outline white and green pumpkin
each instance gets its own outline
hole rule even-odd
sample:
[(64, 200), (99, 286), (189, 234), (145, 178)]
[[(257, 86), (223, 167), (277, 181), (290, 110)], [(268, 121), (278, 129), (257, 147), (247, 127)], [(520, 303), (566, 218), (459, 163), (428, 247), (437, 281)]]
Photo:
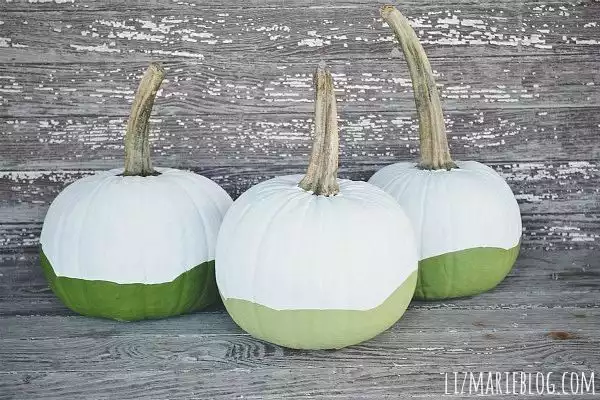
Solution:
[(472, 295), (494, 288), (510, 271), (518, 254), (522, 229), (519, 207), (509, 186), (494, 170), (480, 163), (472, 161), (456, 162), (451, 159), (447, 142), (441, 104), (429, 62), (417, 37), (406, 18), (392, 6), (384, 6), (381, 12), (384, 19), (393, 30), (403, 50), (411, 75), (419, 120), (421, 161), (417, 164), (410, 162), (402, 162), (387, 166), (376, 173), (369, 181), (392, 195), (401, 205), (413, 223), (419, 245), (419, 274), (415, 298), (428, 299), (441, 299)]
[(233, 201), (228, 194), (213, 181), (191, 172), (167, 168), (152, 168), (149, 155), (148, 121), (156, 93), (164, 77), (164, 70), (157, 64), (151, 64), (142, 80), (134, 101), (126, 135), (126, 157), (125, 168), (106, 171), (79, 180), (70, 185), (52, 202), (45, 219), (41, 235), (41, 265), (53, 291), (69, 308), (81, 314), (123, 320), (134, 320), (171, 316), (201, 308), (216, 300), (217, 293), (214, 275), (214, 256), (217, 236), (223, 216)]
[(320, 65), (315, 74), (316, 97), (315, 108), (315, 139), (307, 174), (277, 177), (254, 186), (236, 200), (224, 219), (218, 239), (216, 255), (216, 275), (218, 288), (227, 310), (238, 325), (255, 337), (291, 348), (314, 349), (340, 348), (372, 338), (392, 325), (402, 316), (413, 295), (417, 277), (417, 250), (409, 220), (393, 198), (380, 189), (365, 182), (337, 179), (338, 159), (338, 128), (333, 83), (330, 72)]

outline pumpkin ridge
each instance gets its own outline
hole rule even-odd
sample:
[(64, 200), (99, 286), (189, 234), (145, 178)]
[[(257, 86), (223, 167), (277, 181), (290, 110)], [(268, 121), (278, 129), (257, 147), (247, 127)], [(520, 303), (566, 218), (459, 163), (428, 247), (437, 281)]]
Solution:
[[(209, 247), (209, 239), (207, 233), (209, 232), (207, 229), (207, 224), (204, 216), (197, 206), (194, 196), (191, 195), (184, 185), (182, 185), (177, 182), (172, 182), (174, 183), (169, 182), (172, 186), (176, 187), (178, 191), (184, 195), (190, 202), (190, 203), (194, 205), (195, 212), (201, 222), (202, 226), (202, 231), (206, 233), (203, 236), (204, 242), (204, 246), (207, 250)], [(207, 256), (208, 258), (208, 253)]]
[[(262, 248), (264, 247), (265, 238), (262, 234), (260, 237), (261, 238), (257, 246), (257, 249), (255, 253), (255, 259), (253, 264), (254, 268), (253, 272), (252, 285), (255, 286), (259, 276), (259, 270), (262, 264), (258, 260), (260, 257)], [(287, 202), (282, 202), (278, 208), (271, 215), (269, 220), (265, 226), (264, 231), (268, 233), (269, 229), (276, 219), (277, 215), (281, 213), (284, 209), (292, 203), (292, 200), (295, 200), (301, 196), (301, 192)], [(280, 194), (279, 192), (275, 192), (274, 195)], [(257, 301), (254, 297), (252, 301)]]
[[(108, 181), (103, 179), (100, 184), (95, 187), (92, 193), (88, 195), (87, 199), (86, 210), (83, 214), (85, 216), (79, 225), (78, 240), (77, 246), (75, 246), (76, 256), (77, 261), (78, 259), (79, 274), (83, 276), (82, 270), (83, 262), (82, 264), (81, 249), (81, 242), (86, 239), (82, 232), (84, 229), (85, 225), (88, 220), (90, 215), (88, 211), (91, 205), (103, 188), (107, 185)], [(81, 286), (80, 290), (84, 292), (80, 297), (82, 301), (86, 302), (86, 308), (90, 308), (89, 299), (85, 296), (85, 292)]]

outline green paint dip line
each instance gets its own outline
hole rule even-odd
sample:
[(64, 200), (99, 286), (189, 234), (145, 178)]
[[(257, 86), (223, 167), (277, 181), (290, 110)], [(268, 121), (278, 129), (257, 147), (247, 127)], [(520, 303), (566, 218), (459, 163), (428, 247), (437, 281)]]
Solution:
[(370, 310), (317, 310), (313, 309), (277, 310), (245, 300), (231, 298), (223, 300), (227, 310), (237, 324), (253, 336), (283, 346), (299, 349), (326, 349), (341, 348), (368, 340), (392, 326), (403, 314), (411, 301), (417, 281), (417, 271), (415, 271), (380, 305)]
[(419, 264), (419, 275), (414, 299), (429, 300), (437, 300), (475, 295), (492, 289), (506, 277), (512, 268), (518, 255), (521, 243), (510, 249), (495, 248), (491, 247), (475, 248), (452, 252), (421, 260)]
[(209, 261), (196, 266), (180, 275), (172, 281), (164, 283), (154, 284), (133, 283), (123, 284), (100, 280), (89, 280), (58, 276), (43, 251), (40, 251), (40, 260), (42, 268), (52, 290), (66, 306), (77, 313), (89, 316), (131, 321), (136, 320), (161, 318), (191, 312), (205, 307), (213, 303), (217, 297), (214, 267), (214, 261)]

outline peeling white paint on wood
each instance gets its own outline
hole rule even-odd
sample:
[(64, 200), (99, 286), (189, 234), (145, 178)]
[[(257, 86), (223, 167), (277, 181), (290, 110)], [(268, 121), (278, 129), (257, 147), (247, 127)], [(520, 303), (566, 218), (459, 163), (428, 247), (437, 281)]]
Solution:
[[(438, 72), (438, 84), (446, 111), (472, 109), (546, 107), (600, 106), (600, 95), (594, 87), (594, 82), (600, 82), (600, 60), (590, 55), (567, 57), (548, 56), (541, 60), (537, 57), (493, 57), (458, 60), (450, 58), (434, 61)], [(158, 99), (160, 106), (155, 110), (159, 114), (213, 112), (229, 114), (255, 112), (264, 112), (266, 108), (297, 112), (311, 112), (313, 97), (311, 79), (312, 63), (283, 61), (247, 63), (204, 61), (165, 63), (168, 77)], [(0, 74), (11, 78), (0, 80), (0, 102), (6, 107), (0, 114), (16, 116), (25, 115), (92, 114), (127, 115), (136, 83), (144, 69), (145, 63), (132, 63), (116, 69), (110, 64), (58, 65), (49, 70), (43, 65), (27, 65), (17, 68), (0, 65)], [(335, 61), (331, 63), (337, 88), (336, 93), (343, 112), (362, 110), (370, 112), (414, 109), (410, 79), (402, 58), (368, 62)]]
[[(284, 3), (283, 7), (238, 9), (224, 4), (220, 12), (202, 10), (196, 7), (186, 8), (185, 13), (168, 11), (174, 4), (164, 0), (157, 11), (150, 14), (143, 8), (126, 12), (103, 11), (89, 12), (93, 4), (83, 4), (79, 12), (72, 14), (67, 25), (59, 15), (48, 13), (15, 13), (5, 23), (11, 33), (4, 45), (11, 48), (18, 44), (34, 50), (52, 57), (45, 49), (59, 46), (65, 53), (62, 58), (55, 58), (58, 62), (80, 59), (82, 51), (70, 49), (72, 45), (79, 46), (90, 55), (97, 53), (97, 49), (115, 49), (109, 55), (121, 59), (131, 58), (135, 54), (159, 54), (179, 57), (224, 53), (240, 57), (251, 52), (262, 54), (257, 59), (273, 54), (292, 56), (305, 48), (308, 54), (321, 55), (326, 48), (329, 54), (352, 54), (356, 57), (373, 58), (373, 54), (389, 54), (392, 38), (379, 17), (376, 4), (345, 4), (337, 12), (325, 7), (301, 7), (300, 2)], [(453, 49), (460, 48), (473, 54), (512, 53), (517, 54), (523, 51), (545, 54), (565, 51), (573, 45), (594, 47), (598, 46), (598, 28), (594, 24), (599, 7), (596, 2), (560, 5), (565, 9), (542, 5), (535, 1), (488, 3), (474, 6), (455, 1), (433, 11), (424, 4), (416, 2), (407, 5), (407, 14), (413, 22), (425, 46), (433, 49), (434, 54), (450, 53), (457, 54)], [(25, 36), (17, 27), (25, 21), (31, 28)], [(291, 8), (295, 17), (290, 20), (284, 16)], [(16, 51), (17, 61), (23, 52)], [(10, 6), (19, 11), (19, 5)], [(142, 49), (139, 42), (145, 43)]]
[[(277, 162), (305, 162), (310, 149), (310, 136), (312, 121), (310, 113), (292, 114), (277, 113), (228, 116), (201, 113), (194, 116), (164, 116), (151, 118), (151, 140), (155, 161), (174, 166), (242, 165), (246, 163)], [(452, 151), (456, 159), (484, 161), (575, 159), (592, 160), (600, 157), (600, 142), (598, 138), (599, 113), (591, 113), (589, 108), (530, 110), (509, 110), (457, 111), (447, 114), (446, 121)], [(103, 117), (60, 116), (52, 117), (0, 119), (0, 147), (6, 149), (0, 164), (2, 168), (36, 169), (67, 165), (72, 168), (78, 165), (88, 168), (113, 167), (122, 159), (123, 137), (127, 117)], [(415, 159), (418, 152), (418, 123), (413, 112), (361, 113), (363, 112), (343, 113), (340, 120), (342, 164), (370, 162), (387, 162)]]

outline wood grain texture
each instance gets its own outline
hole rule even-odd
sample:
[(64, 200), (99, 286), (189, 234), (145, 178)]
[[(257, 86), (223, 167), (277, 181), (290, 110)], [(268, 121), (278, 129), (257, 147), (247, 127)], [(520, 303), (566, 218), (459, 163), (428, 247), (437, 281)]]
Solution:
[[(579, 339), (592, 339), (596, 337), (597, 318), (600, 318), (600, 310), (596, 308), (580, 309), (576, 307), (522, 309), (512, 308), (478, 309), (456, 309), (450, 314), (447, 308), (427, 307), (428, 302), (414, 302), (402, 319), (385, 333), (385, 342), (400, 335), (408, 348), (414, 340), (410, 336), (420, 333), (427, 335), (429, 340), (442, 332), (447, 335), (446, 344), (460, 345), (460, 341), (452, 338), (453, 335), (467, 336), (470, 332), (476, 337), (490, 333), (498, 333), (507, 337), (531, 335), (545, 341), (550, 331), (563, 331), (576, 322), (578, 328), (572, 334), (579, 335)], [(0, 326), (0, 340), (17, 340), (25, 337), (32, 342), (36, 340), (92, 338), (121, 339), (182, 336), (188, 338), (230, 337), (234, 340), (238, 338), (247, 338), (251, 336), (243, 331), (221, 309), (160, 320), (153, 320), (130, 323), (101, 319), (81, 318), (75, 315), (63, 316), (8, 316), (4, 318), (11, 323)], [(319, 351), (314, 353), (336, 359), (339, 355), (331, 351)], [(307, 355), (314, 352), (283, 349), (287, 352)], [(366, 342), (370, 347), (380, 339), (376, 338)], [(350, 348), (342, 352), (351, 353)], [(14, 351), (9, 348), (2, 351)]]
[[(405, 368), (420, 371), (453, 365), (460, 367), (474, 364), (482, 366), (487, 363), (512, 364), (517, 368), (525, 368), (535, 361), (540, 369), (548, 368), (567, 369), (577, 363), (582, 370), (600, 367), (600, 338), (592, 322), (585, 322), (600, 317), (597, 310), (589, 310), (584, 318), (574, 316), (572, 310), (538, 310), (534, 312), (507, 312), (503, 310), (490, 311), (476, 319), (464, 312), (456, 312), (453, 320), (441, 319), (448, 324), (435, 330), (430, 328), (436, 321), (431, 318), (442, 313), (411, 309), (392, 329), (360, 345), (338, 351), (308, 351), (302, 352), (284, 348), (254, 339), (235, 326), (228, 327), (225, 334), (205, 334), (199, 329), (193, 334), (147, 334), (139, 333), (121, 336), (106, 332), (95, 331), (88, 335), (78, 334), (68, 337), (1, 339), (0, 357), (11, 361), (2, 366), (2, 372), (61, 372), (76, 371), (80, 372), (138, 370), (146, 371), (185, 370), (211, 372), (238, 368), (275, 367), (297, 369), (308, 368), (317, 363), (322, 367), (352, 367), (360, 363), (364, 367), (400, 365)], [(557, 340), (548, 334), (573, 324), (578, 323), (578, 329), (572, 332), (572, 340)], [(205, 322), (197, 318), (187, 318), (185, 325), (203, 326)], [(423, 314), (428, 329), (419, 329)], [(471, 329), (455, 328), (468, 325)], [(519, 329), (519, 325), (526, 325), (527, 329)], [(420, 340), (413, 340), (417, 334)], [(521, 356), (515, 360), (515, 353)]]
[[(600, 107), (600, 96), (596, 85), (600, 85), (600, 61), (596, 55), (521, 56), (440, 58), (431, 60), (436, 76), (445, 111), (485, 109), (504, 109), (540, 107)], [(250, 64), (244, 60), (212, 59), (196, 61), (168, 61), (164, 63), (167, 76), (157, 100), (154, 116), (212, 114), (263, 113), (267, 112), (312, 113), (313, 91), (311, 77), (315, 61), (291, 61), (287, 58), (259, 60)], [(114, 65), (109, 63), (43, 64), (0, 64), (0, 110), (0, 117), (65, 116), (90, 115), (127, 116), (137, 84), (147, 66), (146, 62), (125, 62)], [(367, 114), (380, 111), (407, 112), (415, 109), (410, 79), (403, 57), (399, 54), (394, 57), (385, 57), (381, 60), (331, 60), (328, 64), (334, 74), (336, 93), (341, 114), (359, 111)]]
[[(50, 11), (96, 11), (167, 10), (177, 12), (188, 11), (195, 8), (201, 10), (216, 10), (228, 7), (250, 13), (256, 9), (283, 9), (293, 11), (299, 8), (322, 8), (324, 12), (334, 7), (343, 9), (365, 7), (365, 3), (360, 0), (262, 0), (247, 0), (241, 4), (231, 0), (190, 0), (186, 1), (152, 0), (105, 0), (100, 2), (93, 0), (5, 0), (1, 5), (1, 11), (25, 11), (29, 12)], [(481, 9), (492, 15), (496, 13), (500, 14), (509, 7), (521, 9), (525, 6), (537, 5), (534, 11), (560, 14), (561, 9), (556, 10), (557, 5), (564, 5), (564, 2), (552, 1), (546, 2), (542, 5), (533, 1), (513, 0), (483, 0), (477, 2)], [(472, 8), (477, 9), (471, 0), (451, 0), (444, 3), (440, 8), (466, 7), (465, 12)], [(417, 0), (406, 0), (401, 3), (408, 9), (415, 9), (415, 7), (425, 7), (424, 3)], [(571, 7), (578, 6), (589, 7), (594, 5), (592, 1), (570, 2)], [(381, 5), (388, 4), (383, 0), (376, 0), (373, 5), (377, 10)]]
[[(87, 11), (83, 8), (73, 13), (50, 12), (10, 12), (10, 18), (2, 17), (3, 38), (0, 45), (4, 47), (0, 62), (37, 62), (42, 57), (48, 62), (147, 60), (151, 57), (189, 59), (194, 60), (223, 55), (241, 60), (251, 53), (254, 58), (293, 57), (317, 60), (322, 57), (333, 58), (371, 59), (389, 53), (392, 36), (382, 26), (377, 3), (356, 4), (335, 7), (301, 7), (302, 2), (297, 0), (295, 7), (262, 7), (242, 10), (237, 4), (226, 4), (218, 8), (187, 7), (173, 10), (169, 1), (159, 3), (165, 8), (119, 11)], [(594, 24), (600, 5), (595, 1), (584, 1), (572, 4), (556, 1), (542, 5), (534, 1), (468, 3), (458, 0), (433, 9), (427, 2), (413, 2), (406, 6), (408, 15), (417, 25), (429, 55), (434, 57), (441, 54), (459, 56), (518, 54), (582, 53), (598, 47), (598, 26)], [(288, 18), (291, 11), (295, 17)]]
[[(2, 390), (27, 398), (42, 396), (48, 399), (83, 398), (106, 398), (106, 393), (116, 394), (121, 399), (138, 399), (140, 395), (161, 398), (224, 399), (295, 399), (302, 398), (331, 399), (442, 398), (444, 391), (444, 372), (433, 372), (429, 370), (415, 371), (399, 366), (365, 367), (359, 365), (348, 368), (330, 368), (317, 366), (300, 370), (267, 366), (259, 369), (240, 367), (230, 371), (203, 372), (183, 370), (154, 372), (144, 371), (100, 372), (60, 372), (54, 373), (34, 372), (2, 374)], [(507, 370), (511, 365), (497, 363), (485, 365), (470, 365), (475, 371), (492, 369)], [(587, 394), (576, 397), (579, 399), (595, 400), (598, 395)], [(531, 399), (532, 395), (516, 395), (509, 398), (522, 400)], [(557, 368), (552, 371), (560, 382), (561, 370)], [(465, 398), (465, 396), (444, 396), (444, 398)], [(453, 366), (447, 365), (448, 370), (452, 371)]]

